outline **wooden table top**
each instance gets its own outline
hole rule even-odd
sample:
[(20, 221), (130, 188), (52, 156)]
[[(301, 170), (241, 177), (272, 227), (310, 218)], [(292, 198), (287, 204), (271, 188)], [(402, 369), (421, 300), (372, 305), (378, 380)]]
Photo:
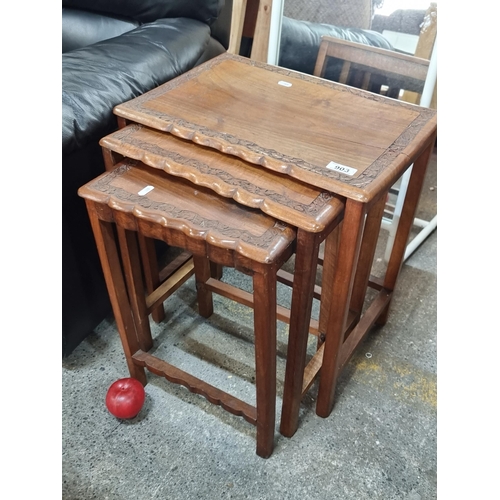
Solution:
[(310, 232), (321, 232), (343, 212), (344, 204), (328, 191), (305, 184), (286, 175), (273, 172), (262, 167), (222, 153), (214, 149), (196, 145), (189, 141), (137, 124), (131, 124), (101, 139), (100, 145), (126, 157), (141, 161), (148, 166), (162, 170), (173, 176), (185, 178), (197, 185), (206, 187), (226, 198), (231, 198), (243, 205), (257, 209), (277, 219)]
[(343, 196), (361, 201), (369, 201), (383, 189), (388, 189), (433, 139), (437, 124), (436, 110), (420, 107), (308, 75), (226, 53), (211, 60), (139, 97), (115, 107), (115, 115), (223, 152)]
[(127, 158), (117, 165), (115, 169), (105, 173), (81, 187), (78, 191), (79, 196), (109, 207), (114, 211), (122, 212), (133, 215), (136, 219), (176, 230), (187, 235), (189, 239), (204, 241), (208, 245), (234, 251), (257, 262), (270, 263), (292, 244), (296, 235), (295, 230), (287, 225), (259, 211), (244, 207), (232, 200), (218, 196), (208, 189), (194, 185), (186, 180), (169, 176), (164, 172), (152, 169), (138, 161)]

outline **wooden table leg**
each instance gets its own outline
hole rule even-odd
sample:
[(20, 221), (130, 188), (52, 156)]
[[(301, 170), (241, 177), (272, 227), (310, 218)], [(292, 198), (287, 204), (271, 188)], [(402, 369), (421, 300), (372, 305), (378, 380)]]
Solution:
[(337, 266), (333, 286), (333, 306), (330, 310), (330, 317), (324, 345), (324, 354), (321, 370), (316, 413), (322, 417), (328, 417), (332, 411), (338, 372), (339, 352), (343, 342), (354, 280), (361, 244), (365, 215), (365, 207), (363, 203), (352, 200), (347, 200), (341, 234)]
[(357, 266), (351, 301), (350, 310), (356, 312), (356, 317), (355, 324), (359, 320), (365, 300), (370, 275), (372, 268), (381, 226), (381, 223), (384, 211), (386, 198), (384, 194), (371, 208), (370, 207), (365, 223), (359, 258)]
[(119, 333), (130, 374), (134, 378), (146, 386), (147, 380), (144, 368), (137, 366), (133, 361), (132, 357), (140, 348), (123, 275), (113, 229), (113, 224), (99, 219), (93, 204), (90, 200), (86, 200), (90, 221), (92, 226), (101, 263), (117, 327)]
[(206, 318), (210, 317), (213, 313), (213, 293), (204, 286), (211, 276), (213, 268), (222, 268), (222, 266), (218, 266), (210, 262), (207, 256), (193, 255), (193, 260), (197, 293), (197, 298), (199, 314)]
[(129, 292), (129, 298), (136, 327), (140, 349), (146, 352), (152, 348), (153, 343), (149, 321), (149, 316), (144, 295), (145, 291), (141, 272), (140, 257), (136, 238), (137, 232), (127, 230), (120, 226), (116, 226), (120, 247), (126, 281)]
[(301, 400), (310, 321), (320, 242), (320, 233), (309, 233), (298, 228), (294, 276), (293, 282), (290, 323), (282, 411), (280, 433), (285, 436), (292, 437), (297, 430), (300, 404)]
[[(435, 137), (430, 144), (414, 162), (403, 206), (386, 272), (384, 280), (384, 288), (390, 291), (394, 290), (404, 259), (404, 257), (415, 215), (426, 173), (428, 163), (434, 147)], [(375, 323), (382, 326), (386, 323), (390, 306), (390, 301)]]
[(318, 340), (318, 349), (324, 341), (326, 337), (326, 333), (329, 319), (329, 315), (332, 304), (333, 296), (333, 285), (337, 261), (338, 252), (342, 222), (327, 236), (325, 241), (321, 289), (321, 296), (318, 326), (319, 331)]
[(276, 349), (277, 321), (276, 308), (277, 304), (276, 275), (276, 268), (273, 273), (271, 266), (265, 266), (268, 268), (261, 273), (256, 271), (253, 276), (254, 302), (255, 365), (256, 386), (257, 430), (257, 448), (256, 453), (263, 458), (269, 457), (272, 453), (274, 446), (274, 435), (276, 416)]
[[(154, 241), (153, 239), (144, 237), (140, 232), (138, 235), (140, 248), (142, 257), (142, 262), (147, 290), (150, 295), (160, 284), (160, 274)], [(153, 319), (157, 324), (164, 320), (165, 314), (163, 304), (159, 304), (151, 313)]]
[[(159, 271), (154, 239), (146, 238), (139, 234), (140, 249), (142, 257), (142, 265), (145, 277), (147, 290), (151, 294), (160, 284)], [(103, 146), (102, 150), (105, 167), (107, 171), (113, 170), (118, 162), (122, 160), (123, 156)], [(153, 319), (157, 324), (164, 320), (165, 315), (162, 303), (150, 313)], [(118, 118), (119, 128), (126, 127), (126, 121)]]

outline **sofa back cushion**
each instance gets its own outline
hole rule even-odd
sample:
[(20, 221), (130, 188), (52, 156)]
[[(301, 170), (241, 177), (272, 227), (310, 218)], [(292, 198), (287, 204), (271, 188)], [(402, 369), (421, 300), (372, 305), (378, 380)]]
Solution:
[(114, 16), (127, 17), (134, 19), (142, 23), (148, 23), (163, 18), (171, 18), (184, 17), (198, 20), (210, 25), (216, 20), (224, 4), (224, 0), (62, 0), (62, 6), (65, 7), (86, 10), (107, 14)]
[(90, 45), (100, 41), (118, 36), (139, 26), (140, 22), (127, 18), (122, 18), (76, 9), (62, 8), (62, 53)]

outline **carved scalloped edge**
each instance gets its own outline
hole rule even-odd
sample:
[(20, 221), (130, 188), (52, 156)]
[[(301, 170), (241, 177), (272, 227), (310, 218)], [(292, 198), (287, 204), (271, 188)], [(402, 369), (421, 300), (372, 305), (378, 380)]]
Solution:
[(151, 372), (166, 379), (171, 382), (186, 387), (190, 392), (198, 394), (206, 398), (210, 403), (220, 406), (232, 414), (242, 417), (251, 424), (256, 425), (257, 421), (257, 412), (256, 408), (243, 401), (188, 373), (152, 355), (139, 350), (133, 357), (134, 362), (139, 365), (146, 368)]
[[(321, 191), (311, 203), (306, 205), (297, 201), (293, 202), (288, 198), (275, 191), (258, 187), (245, 180), (236, 178), (224, 170), (212, 167), (197, 159), (187, 158), (179, 153), (167, 150), (157, 145), (131, 137), (131, 132), (145, 127), (135, 124), (129, 126), (102, 140), (103, 145), (114, 151), (142, 162), (151, 167), (160, 169), (171, 175), (183, 178), (193, 183), (210, 189), (223, 197), (230, 198), (244, 205), (262, 210), (266, 214), (280, 219), (287, 223), (311, 232), (320, 232), (336, 216), (340, 209), (332, 194), (326, 191)], [(330, 218), (319, 221), (317, 217), (324, 216), (330, 207)], [(126, 145), (134, 149), (126, 148), (118, 141), (126, 139)], [(283, 211), (283, 207), (290, 208), (294, 213), (287, 213)], [(214, 177), (218, 179), (214, 183)]]
[(147, 126), (173, 135), (182, 139), (188, 140), (196, 144), (217, 150), (225, 154), (235, 156), (243, 160), (282, 174), (287, 175), (307, 183), (314, 185), (319, 174), (326, 182), (329, 178), (337, 180), (341, 178), (340, 174), (309, 163), (302, 159), (290, 157), (271, 149), (266, 149), (250, 141), (246, 141), (230, 134), (214, 132), (208, 128), (191, 123), (154, 110), (148, 110), (148, 116), (143, 116), (138, 120), (137, 115), (124, 113), (120, 115), (133, 121), (138, 121)]
[[(136, 160), (127, 159), (114, 170), (105, 174), (89, 184), (89, 189), (99, 191), (103, 196), (99, 197), (93, 196), (83, 195), (101, 204), (105, 204), (113, 210), (131, 214), (138, 219), (155, 223), (184, 233), (187, 237), (202, 240), (210, 245), (234, 251), (239, 254), (260, 262), (269, 263), (273, 262), (281, 250), (285, 250), (295, 238), (295, 231), (281, 221), (277, 221), (261, 235), (257, 236), (247, 231), (224, 225), (219, 220), (208, 220), (201, 217), (198, 213), (188, 210), (179, 210), (173, 205), (163, 202), (158, 202), (150, 199), (146, 196), (140, 196), (110, 185), (115, 178), (122, 175), (136, 164)], [(161, 212), (168, 214), (168, 220)]]
[[(357, 188), (362, 189), (371, 183), (387, 165), (391, 164), (394, 158), (401, 154), (408, 156), (404, 151), (416, 135), (411, 131), (415, 127), (419, 128), (427, 120), (420, 114), (381, 156), (376, 159), (359, 177), (355, 178), (309, 163), (302, 159), (290, 157), (271, 149), (265, 149), (252, 142), (243, 140), (229, 134), (215, 132), (207, 128), (152, 110), (148, 110), (148, 117), (141, 117), (141, 123), (152, 128), (169, 133), (175, 136), (209, 148), (215, 149), (225, 154), (236, 156), (243, 160), (291, 177), (314, 186), (318, 186), (318, 176), (320, 176), (322, 187), (341, 194), (342, 184)], [(132, 114), (126, 118), (137, 120), (136, 115)]]
[[(435, 115), (436, 111), (382, 96), (317, 77), (270, 65), (231, 54), (225, 53), (204, 63), (197, 67), (143, 95), (116, 107), (115, 113), (123, 117), (172, 134), (176, 136), (238, 157), (244, 160), (287, 175), (314, 185), (318, 174), (322, 177), (326, 188), (336, 191), (339, 181), (353, 187), (361, 189), (370, 184), (388, 164), (392, 164), (392, 158), (401, 154), (408, 156), (404, 151), (415, 136), (411, 129), (418, 129)], [(209, 129), (169, 115), (152, 110), (147, 110), (148, 117), (142, 116), (139, 121), (133, 110), (144, 111), (141, 107), (144, 103), (193, 78), (202, 72), (218, 65), (227, 60), (232, 60), (286, 76), (348, 93), (370, 100), (402, 107), (417, 113), (416, 118), (394, 142), (387, 151), (374, 162), (357, 178), (351, 178), (343, 174), (314, 165), (301, 159), (287, 156), (271, 149), (265, 149), (250, 141), (245, 141), (226, 133), (215, 132)], [(337, 182), (332, 185), (328, 183), (330, 179)]]

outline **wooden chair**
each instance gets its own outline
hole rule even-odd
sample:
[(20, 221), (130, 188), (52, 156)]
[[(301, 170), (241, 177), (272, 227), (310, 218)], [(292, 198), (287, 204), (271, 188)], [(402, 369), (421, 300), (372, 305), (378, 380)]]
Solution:
[[(216, 195), (211, 191), (127, 158), (115, 168), (80, 188), (79, 194), (86, 202), (123, 348), (131, 376), (146, 384), (145, 369), (174, 383), (180, 384), (233, 414), (242, 416), (257, 427), (257, 454), (265, 458), (271, 455), (274, 445), (276, 386), (277, 271), (293, 254), (296, 236), (293, 228), (267, 215)], [(236, 301), (252, 306), (254, 310), (256, 401), (253, 406), (174, 366), (147, 351), (152, 342), (148, 316), (165, 298), (165, 291), (161, 286), (151, 293), (146, 293), (141, 273), (141, 260), (136, 238), (137, 234), (164, 241), (169, 245), (185, 249), (193, 255), (193, 259), (176, 271), (166, 286), (170, 295), (194, 268), (200, 315), (207, 317), (213, 313), (212, 293), (218, 293)], [(253, 277), (253, 295), (213, 278), (210, 269), (210, 262), (234, 268)], [(117, 251), (115, 232), (118, 236), (121, 255)]]
[(241, 41), (245, 20), (245, 16), (247, 5), (247, 0), (233, 0), (232, 5), (231, 27), (230, 34), (228, 52), (238, 55), (240, 53)]
[(240, 51), (242, 36), (248, 37), (253, 39), (252, 47), (250, 57), (253, 61), (268, 62), (268, 56), (273, 19), (273, 0), (233, 0), (230, 37), (229, 43), (228, 52), (238, 55)]
[[(406, 90), (421, 94), (423, 90), (429, 66), (428, 60), (380, 48), (324, 36), (321, 42), (313, 75), (324, 78), (329, 68), (335, 75), (335, 69), (337, 69), (339, 83), (363, 89), (379, 94), (383, 94), (389, 97), (398, 98), (402, 90)], [(328, 65), (333, 62), (336, 68)]]

